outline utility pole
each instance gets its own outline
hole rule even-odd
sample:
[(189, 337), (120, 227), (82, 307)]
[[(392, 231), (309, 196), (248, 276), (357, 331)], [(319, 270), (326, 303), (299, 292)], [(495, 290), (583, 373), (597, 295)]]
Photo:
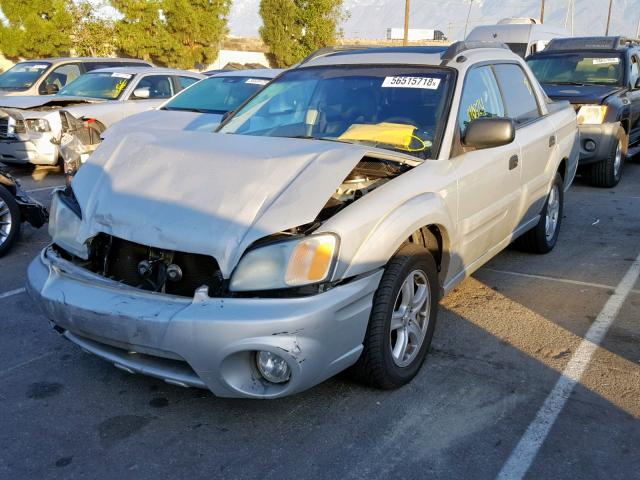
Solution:
[(609, 7), (607, 21), (606, 27), (605, 36), (608, 36), (609, 35), (609, 31), (611, 16), (612, 10), (613, 0), (609, 0)]
[(640, 19), (639, 19), (636, 31), (635, 39), (636, 37), (636, 39), (640, 38)]
[(403, 44), (404, 46), (408, 45), (409, 37), (409, 29), (410, 7), (410, 0), (405, 0), (405, 8), (404, 27), (404, 31)]
[(469, 4), (469, 8), (468, 13), (466, 19), (464, 33), (464, 37), (466, 40), (468, 26), (470, 15), (472, 7), (473, 0), (470, 0)]
[(541, 0), (541, 5), (540, 22), (541, 24), (544, 23), (545, 7), (545, 0)]

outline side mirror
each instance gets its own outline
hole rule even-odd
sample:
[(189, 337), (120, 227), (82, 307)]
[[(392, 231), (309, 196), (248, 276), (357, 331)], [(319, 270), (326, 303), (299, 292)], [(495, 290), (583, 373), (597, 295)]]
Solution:
[(515, 138), (515, 125), (513, 119), (503, 118), (478, 118), (468, 124), (462, 143), (465, 147), (469, 147), (477, 149), (484, 149), (497, 147), (509, 144), (513, 142)]
[(49, 95), (58, 93), (59, 89), (59, 87), (55, 84), (46, 84), (44, 88), (45, 94)]
[(149, 87), (142, 87), (134, 90), (133, 95), (134, 98), (139, 99), (149, 99), (150, 97), (150, 91)]

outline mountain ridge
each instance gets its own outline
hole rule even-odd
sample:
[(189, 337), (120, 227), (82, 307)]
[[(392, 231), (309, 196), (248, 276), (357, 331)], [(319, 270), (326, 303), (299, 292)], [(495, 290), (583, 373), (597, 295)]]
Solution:
[[(387, 27), (403, 27), (404, 10), (405, 0), (345, 0), (344, 9), (349, 13), (349, 17), (342, 25), (345, 38), (381, 39), (385, 37)], [(465, 22), (469, 8), (469, 0), (412, 0), (410, 28), (430, 28), (442, 30), (452, 41), (464, 38)], [(531, 17), (538, 18), (540, 13), (540, 0), (473, 0), (468, 30), (477, 25), (495, 23), (504, 17)], [(608, 0), (575, 0), (574, 15), (574, 32), (575, 36), (592, 35), (605, 35)], [(259, 0), (233, 0), (229, 20), (230, 34), (236, 36), (257, 36), (261, 22), (258, 12)], [(640, 0), (615, 0), (611, 23), (610, 34), (635, 36), (640, 16)], [(545, 23), (564, 27), (569, 0), (546, 0)]]

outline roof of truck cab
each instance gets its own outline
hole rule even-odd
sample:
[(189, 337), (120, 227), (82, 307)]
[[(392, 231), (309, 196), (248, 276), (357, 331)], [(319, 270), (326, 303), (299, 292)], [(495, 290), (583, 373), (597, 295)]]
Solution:
[(54, 57), (52, 58), (42, 58), (29, 60), (25, 60), (18, 63), (31, 62), (37, 62), (58, 63), (79, 61), (80, 62), (99, 62), (103, 61), (116, 62), (135, 62), (140, 63), (144, 65), (151, 65), (151, 62), (143, 60), (132, 58), (110, 57)]
[(462, 55), (469, 60), (477, 61), (490, 60), (506, 60), (520, 58), (507, 48), (499, 48), (495, 46), (479, 47), (475, 44), (472, 48), (456, 51), (451, 59), (444, 58), (447, 51), (451, 52), (448, 46), (421, 46), (366, 48), (362, 50), (352, 50), (329, 53), (305, 61), (297, 68), (303, 68), (317, 66), (340, 65), (358, 64), (389, 65), (444, 66), (456, 66), (455, 59)]
[(124, 67), (110, 67), (93, 70), (88, 73), (119, 73), (135, 75), (140, 74), (161, 74), (180, 75), (191, 76), (199, 78), (205, 78), (206, 76), (200, 73), (184, 70), (166, 68), (142, 66), (126, 66)]

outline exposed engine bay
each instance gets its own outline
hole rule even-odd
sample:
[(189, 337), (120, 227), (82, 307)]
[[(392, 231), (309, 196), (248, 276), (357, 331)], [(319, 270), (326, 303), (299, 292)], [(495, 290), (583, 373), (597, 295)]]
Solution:
[(394, 178), (398, 176), (411, 168), (409, 165), (403, 164), (393, 161), (368, 157), (364, 157), (356, 166), (344, 180), (329, 200), (320, 213), (317, 220), (321, 222), (331, 217), (350, 204)]

